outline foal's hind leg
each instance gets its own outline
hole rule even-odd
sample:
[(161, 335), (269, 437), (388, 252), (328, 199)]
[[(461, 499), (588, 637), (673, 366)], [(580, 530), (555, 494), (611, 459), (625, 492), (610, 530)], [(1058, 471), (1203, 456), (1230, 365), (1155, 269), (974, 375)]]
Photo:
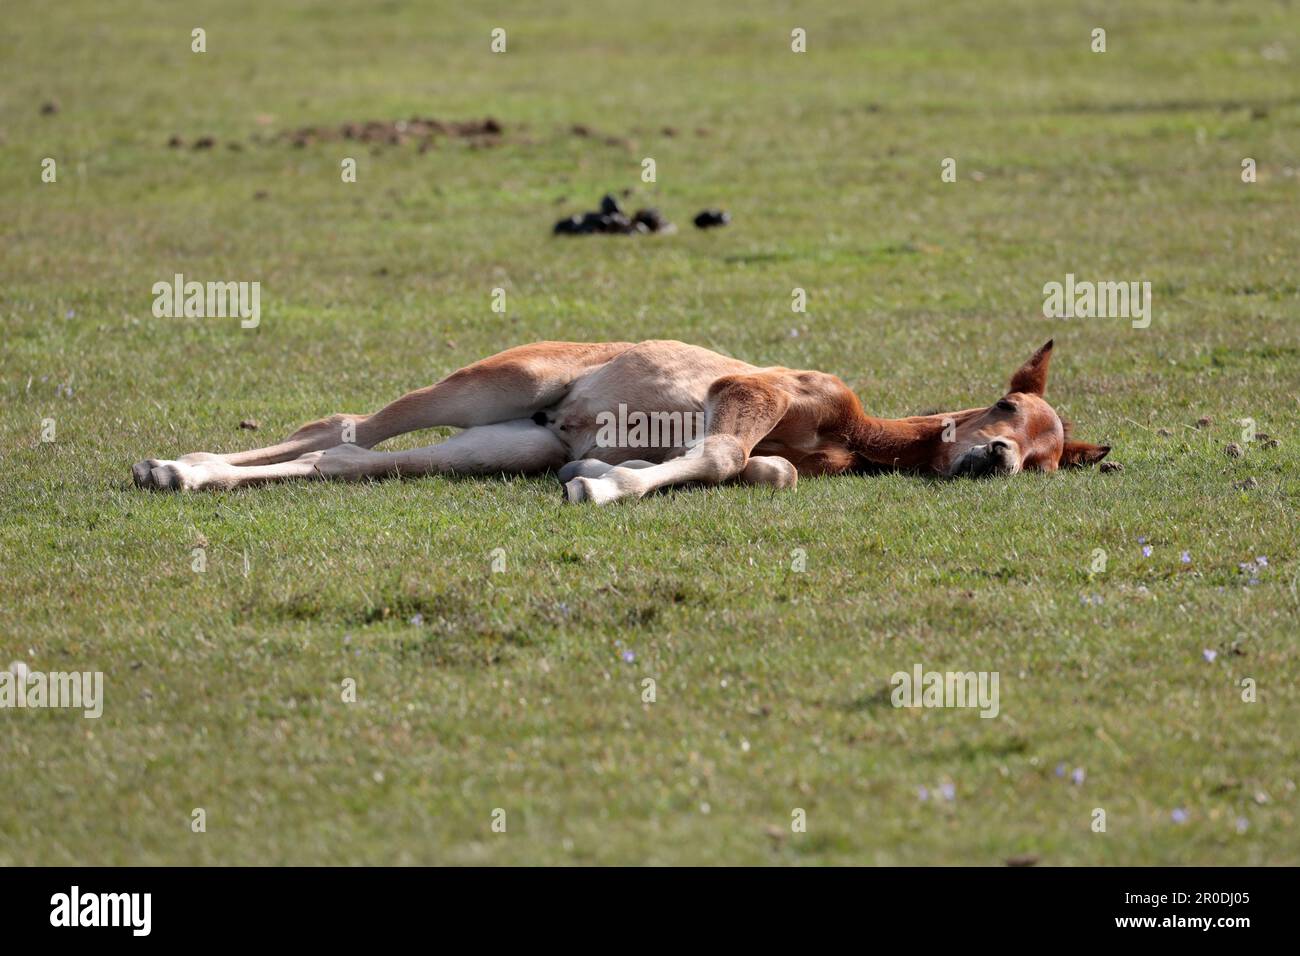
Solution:
[(199, 462), (179, 472), (184, 490), (222, 490), (289, 480), (327, 478), (349, 480), (441, 474), (478, 475), (502, 474), (533, 474), (557, 468), (567, 457), (568, 449), (550, 430), (527, 418), (514, 421), (468, 428), (437, 445), (393, 452), (376, 451), (347, 443), (324, 451), (311, 451), (291, 461), (263, 465), (237, 466), (215, 461)]
[(466, 428), (525, 418), (558, 402), (576, 378), (592, 366), (602, 364), (630, 346), (624, 343), (598, 344), (544, 342), (513, 348), (456, 371), (436, 384), (410, 392), (371, 415), (337, 414), (303, 426), (282, 442), (263, 448), (228, 454), (195, 453), (173, 460), (145, 459), (132, 467), (136, 485), (162, 489), (204, 487), (201, 471), (216, 472), (216, 466), (257, 467), (293, 461), (308, 453), (350, 443), (366, 449), (402, 433), (442, 425)]

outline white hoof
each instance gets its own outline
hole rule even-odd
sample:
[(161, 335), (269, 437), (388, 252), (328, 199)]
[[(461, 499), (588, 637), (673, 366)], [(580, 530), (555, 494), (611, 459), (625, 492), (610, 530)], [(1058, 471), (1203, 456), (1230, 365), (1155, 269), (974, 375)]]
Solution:
[(565, 485), (567, 499), (571, 502), (590, 502), (597, 505), (605, 505), (625, 497), (640, 498), (645, 492), (646, 486), (635, 470), (619, 467), (612, 469), (602, 477), (597, 478), (577, 477)]
[(570, 503), (581, 503), (585, 502), (600, 505), (611, 503), (621, 497), (621, 493), (618, 487), (613, 483), (601, 478), (593, 478), (577, 477), (565, 484), (566, 500)]

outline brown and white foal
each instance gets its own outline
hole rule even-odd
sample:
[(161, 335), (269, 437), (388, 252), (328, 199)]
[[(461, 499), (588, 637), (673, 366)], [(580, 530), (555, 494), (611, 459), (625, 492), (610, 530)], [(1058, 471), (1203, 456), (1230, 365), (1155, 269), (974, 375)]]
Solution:
[[(735, 481), (789, 489), (802, 476), (895, 469), (945, 476), (1004, 475), (1100, 462), (1110, 448), (1071, 440), (1055, 410), (1043, 399), (1052, 343), (1045, 344), (1013, 375), (1007, 393), (991, 406), (901, 419), (872, 418), (840, 378), (821, 372), (755, 366), (676, 340), (598, 344), (543, 342), (515, 347), (454, 372), (436, 384), (409, 393), (371, 415), (337, 414), (302, 427), (278, 445), (230, 454), (193, 453), (173, 461), (149, 459), (132, 467), (137, 486), (161, 489), (223, 489), (296, 478), (356, 479), (441, 473), (467, 475), (558, 472), (568, 501), (603, 504), (671, 485)], [(617, 409), (626, 416), (704, 413), (704, 435), (698, 440), (660, 447), (631, 447), (606, 440), (602, 425)], [(373, 446), (396, 435), (435, 426), (455, 426), (465, 430), (439, 444), (407, 451), (375, 451)]]

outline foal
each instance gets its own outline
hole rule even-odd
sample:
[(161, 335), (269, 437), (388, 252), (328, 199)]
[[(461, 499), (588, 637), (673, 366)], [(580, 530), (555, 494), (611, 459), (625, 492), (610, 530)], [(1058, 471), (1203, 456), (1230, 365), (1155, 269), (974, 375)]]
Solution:
[[(188, 490), (223, 489), (296, 478), (355, 479), (442, 473), (468, 475), (558, 472), (568, 501), (604, 504), (675, 484), (736, 482), (793, 488), (799, 476), (894, 469), (945, 476), (1004, 475), (1100, 462), (1110, 448), (1072, 440), (1057, 413), (1043, 398), (1053, 342), (1047, 342), (1012, 377), (1007, 392), (991, 406), (901, 419), (872, 418), (840, 378), (821, 372), (756, 366), (677, 341), (648, 341), (637, 344), (543, 342), (512, 348), (454, 372), (436, 384), (409, 393), (370, 415), (337, 414), (303, 426), (278, 445), (228, 454), (191, 453), (173, 461), (148, 459), (132, 467), (139, 487)], [(674, 416), (676, 422), (703, 413), (704, 435), (690, 441), (677, 436), (650, 447), (608, 439), (608, 422), (617, 410), (619, 418)], [(440, 444), (407, 451), (379, 452), (372, 447), (394, 435), (435, 426), (453, 426), (465, 429)]]

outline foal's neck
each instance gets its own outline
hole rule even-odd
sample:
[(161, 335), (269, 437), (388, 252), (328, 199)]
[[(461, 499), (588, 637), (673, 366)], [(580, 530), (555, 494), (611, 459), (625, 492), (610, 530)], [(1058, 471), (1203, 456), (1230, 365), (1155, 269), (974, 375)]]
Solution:
[(970, 411), (892, 419), (877, 418), (863, 414), (856, 423), (849, 437), (849, 448), (866, 468), (881, 467), (889, 469), (929, 471), (934, 469), (946, 430), (956, 427)]

